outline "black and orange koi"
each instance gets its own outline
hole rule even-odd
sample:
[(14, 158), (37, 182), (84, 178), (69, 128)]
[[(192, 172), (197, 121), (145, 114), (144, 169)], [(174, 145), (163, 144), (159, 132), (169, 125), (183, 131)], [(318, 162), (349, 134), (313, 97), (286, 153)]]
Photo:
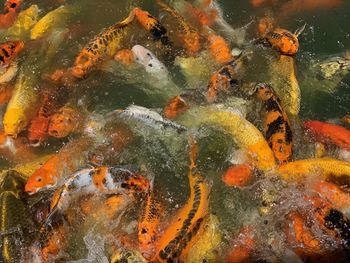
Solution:
[(273, 151), (276, 158), (281, 164), (288, 161), (291, 159), (293, 151), (293, 137), (288, 117), (282, 108), (280, 101), (273, 89), (270, 85), (263, 83), (265, 84), (258, 84), (256, 87), (256, 95), (259, 99), (263, 101), (263, 106), (265, 110), (264, 123), (264, 129), (265, 137), (269, 145)]
[(189, 174), (190, 194), (188, 201), (181, 209), (167, 228), (162, 235), (160, 240), (159, 240), (157, 252), (153, 260), (160, 262), (176, 262), (185, 252), (189, 243), (196, 235), (204, 219), (208, 214), (208, 201), (210, 189), (208, 184), (197, 170), (195, 160), (197, 153), (197, 148), (193, 139), (190, 139), (191, 151), (190, 155), (191, 157), (191, 161)]

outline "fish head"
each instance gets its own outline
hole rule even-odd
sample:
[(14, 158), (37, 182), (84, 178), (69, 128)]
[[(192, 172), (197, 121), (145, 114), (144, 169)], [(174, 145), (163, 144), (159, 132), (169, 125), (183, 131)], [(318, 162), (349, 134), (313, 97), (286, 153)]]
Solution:
[(141, 25), (143, 27), (147, 30), (150, 30), (156, 25), (157, 21), (153, 16), (148, 13), (148, 12), (136, 7), (136, 8), (133, 9), (134, 14), (137, 20)]
[(17, 108), (9, 108), (11, 109), (6, 110), (3, 121), (4, 129), (6, 135), (9, 136), (16, 138), (19, 133), (27, 126), (28, 122), (26, 115), (23, 109)]
[(25, 192), (30, 193), (28, 194), (33, 194), (39, 191), (40, 190), (56, 185), (57, 180), (56, 179), (49, 170), (41, 168), (40, 168), (34, 172), (29, 178), (25, 186)]
[(13, 12), (17, 12), (19, 9), (21, 4), (21, 0), (8, 0), (5, 2), (4, 13)]
[(154, 54), (149, 50), (140, 45), (136, 45), (132, 47), (132, 51), (134, 55), (135, 61), (145, 67), (146, 71), (152, 73), (157, 73), (166, 72), (166, 69), (162, 62), (160, 62)]

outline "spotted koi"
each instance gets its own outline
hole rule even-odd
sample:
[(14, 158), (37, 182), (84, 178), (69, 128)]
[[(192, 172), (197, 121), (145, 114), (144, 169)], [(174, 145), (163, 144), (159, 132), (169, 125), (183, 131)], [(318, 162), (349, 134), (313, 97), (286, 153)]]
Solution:
[(95, 193), (112, 194), (148, 191), (149, 187), (149, 183), (147, 179), (138, 174), (122, 168), (116, 167), (108, 167), (102, 166), (97, 168), (85, 169), (79, 171), (73, 175), (60, 187), (55, 192), (50, 205), (51, 214), (56, 211), (64, 212), (69, 206), (71, 199), (76, 198), (85, 194), (93, 194)]
[(221, 64), (227, 63), (233, 60), (233, 58), (229, 44), (225, 41), (225, 39), (220, 36), (213, 33), (210, 33), (207, 37), (208, 47), (211, 54), (215, 61), (216, 61)]
[(21, 0), (7, 0), (5, 3), (3, 14), (0, 14), (0, 28), (8, 28), (12, 26), (18, 16), (19, 8), (20, 10)]
[(161, 262), (174, 262), (181, 257), (182, 254), (185, 254), (188, 244), (197, 233), (204, 219), (208, 214), (208, 201), (210, 189), (208, 184), (197, 170), (195, 160), (197, 153), (197, 148), (193, 139), (190, 139), (190, 144), (191, 148), (190, 155), (191, 159), (189, 175), (190, 191), (190, 195), (188, 200), (175, 217), (173, 221), (164, 232), (162, 235), (158, 245), (157, 253), (154, 260)]
[(162, 25), (158, 19), (153, 16), (148, 12), (136, 7), (133, 10), (134, 15), (135, 13), (135, 17), (138, 22), (146, 31), (150, 32), (154, 40), (160, 40), (162, 44), (166, 47), (170, 47), (171, 46), (171, 42), (169, 38), (167, 33), (167, 29)]
[(24, 45), (24, 42), (22, 41), (6, 41), (8, 42), (1, 43), (0, 46), (0, 66), (3, 66), (8, 65), (12, 62), (14, 61), (14, 60), (22, 49), (23, 49)]
[(256, 95), (259, 99), (263, 101), (263, 106), (265, 111), (264, 122), (264, 129), (265, 137), (271, 148), (272, 149), (277, 160), (281, 163), (287, 162), (291, 159), (293, 151), (293, 137), (288, 117), (282, 108), (280, 101), (273, 89), (269, 84), (258, 84), (256, 87)]
[(201, 47), (200, 40), (200, 34), (190, 25), (187, 22), (177, 11), (166, 4), (161, 0), (157, 0), (157, 3), (167, 12), (177, 20), (179, 27), (180, 32), (180, 36), (184, 43), (185, 48), (188, 54), (191, 55), (195, 54), (199, 51)]
[(72, 75), (77, 78), (84, 78), (90, 72), (92, 68), (98, 64), (104, 56), (108, 56), (112, 57), (117, 51), (120, 48), (122, 39), (128, 34), (129, 25), (133, 22), (134, 18), (134, 12), (132, 11), (127, 18), (120, 22), (108, 28), (98, 35), (86, 45), (75, 60), (74, 66), (71, 70)]
[(138, 227), (138, 236), (139, 246), (141, 253), (146, 259), (150, 259), (154, 256), (156, 247), (156, 242), (159, 237), (159, 232), (158, 227), (159, 229), (160, 218), (163, 211), (162, 207), (159, 201), (156, 200), (154, 193), (151, 188), (147, 193), (147, 198), (145, 202), (145, 207), (139, 222)]

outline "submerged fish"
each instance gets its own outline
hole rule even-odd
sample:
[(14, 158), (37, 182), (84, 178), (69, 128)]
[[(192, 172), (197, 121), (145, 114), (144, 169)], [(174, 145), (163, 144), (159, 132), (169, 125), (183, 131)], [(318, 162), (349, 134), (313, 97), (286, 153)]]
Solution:
[(15, 60), (17, 56), (22, 50), (24, 46), (24, 42), (22, 41), (6, 41), (8, 42), (1, 43), (0, 46), (0, 84), (9, 82), (10, 81), (16, 76), (18, 70), (18, 66), (16, 61)]
[(239, 113), (231, 111), (226, 111), (219, 108), (211, 107), (199, 107), (188, 110), (190, 111), (179, 118), (179, 123), (191, 127), (203, 124), (215, 124), (222, 128), (229, 133), (233, 140), (237, 143), (238, 147), (247, 153), (251, 161), (253, 166), (263, 171), (268, 171), (272, 169), (276, 166), (275, 158), (273, 152), (269, 146), (262, 133), (251, 123), (244, 118)]
[(286, 112), (293, 116), (297, 116), (299, 112), (300, 108), (301, 94), (297, 78), (296, 77), (296, 67), (295, 62), (293, 57), (284, 55), (280, 55), (278, 60), (271, 61), (271, 68), (270, 72), (272, 85), (275, 89), (276, 92), (282, 103), (282, 107), (286, 110)]
[(50, 119), (48, 127), (48, 134), (51, 136), (58, 138), (62, 138), (66, 137), (77, 130), (84, 118), (83, 117), (78, 110), (68, 105), (64, 105), (66, 106), (61, 107)]

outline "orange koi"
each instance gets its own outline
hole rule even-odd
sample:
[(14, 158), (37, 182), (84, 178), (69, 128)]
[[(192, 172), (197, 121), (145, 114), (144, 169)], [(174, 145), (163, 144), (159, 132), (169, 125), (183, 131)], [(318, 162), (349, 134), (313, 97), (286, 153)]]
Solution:
[(303, 11), (310, 11), (320, 9), (326, 9), (326, 10), (337, 7), (343, 4), (343, 0), (316, 0), (318, 1), (312, 0), (291, 0), (284, 4), (281, 8), (281, 12), (280, 16), (284, 17), (293, 13), (295, 13)]
[(312, 186), (312, 190), (319, 194), (321, 198), (325, 199), (326, 200), (332, 204), (336, 209), (342, 209), (349, 208), (350, 206), (350, 195), (338, 186), (334, 184), (329, 182), (322, 181), (316, 183)]
[(216, 10), (210, 10), (207, 12), (204, 11), (200, 8), (193, 6), (189, 3), (188, 2), (187, 8), (189, 13), (193, 15), (201, 25), (211, 27), (214, 23), (218, 16), (218, 11)]
[(180, 36), (184, 43), (184, 46), (187, 51), (188, 55), (193, 55), (197, 53), (200, 49), (201, 47), (200, 40), (200, 36), (198, 32), (186, 22), (184, 18), (174, 9), (169, 6), (162, 1), (161, 0), (157, 0), (157, 3), (167, 12), (176, 19), (179, 25), (180, 31)]
[(208, 184), (197, 170), (195, 160), (197, 153), (197, 148), (193, 139), (190, 137), (191, 154), (190, 152), (191, 160), (189, 175), (190, 193), (188, 201), (177, 214), (161, 236), (161, 237), (158, 243), (156, 256), (153, 260), (160, 262), (164, 262), (175, 261), (180, 258), (182, 254), (186, 254), (186, 250), (189, 242), (195, 237), (204, 219), (208, 214), (208, 200), (210, 189)]
[(108, 28), (98, 35), (86, 45), (76, 58), (73, 67), (70, 71), (73, 76), (79, 79), (84, 78), (92, 69), (95, 66), (106, 56), (113, 56), (120, 47), (122, 39), (127, 35), (127, 30), (129, 26), (134, 19), (134, 12), (132, 11), (127, 18), (120, 22)]
[(207, 38), (208, 38), (208, 44), (210, 52), (210, 53), (214, 59), (216, 61), (221, 64), (228, 63), (228, 62), (233, 60), (233, 57), (228, 43), (221, 36), (211, 33), (210, 33)]
[(239, 165), (234, 165), (230, 166), (222, 177), (222, 181), (228, 186), (233, 187), (243, 187), (247, 185), (251, 181), (253, 176), (251, 168), (247, 165), (246, 164), (243, 164)]
[(330, 142), (337, 145), (339, 147), (348, 150), (350, 150), (350, 131), (347, 129), (338, 125), (333, 124), (324, 122), (316, 121), (305, 121), (304, 123), (304, 127), (309, 131), (315, 140), (322, 142)]
[(258, 25), (258, 32), (261, 37), (264, 37), (268, 32), (272, 32), (275, 26), (275, 20), (271, 17), (267, 16), (260, 19)]
[(285, 29), (279, 28), (277, 28), (272, 31), (267, 33), (265, 36), (265, 38), (270, 45), (284, 55), (288, 55), (292, 56), (296, 54), (299, 48), (299, 42), (298, 37), (297, 39), (298, 34), (294, 34), (289, 31)]
[(31, 144), (39, 144), (46, 140), (48, 136), (48, 132), (49, 122), (52, 116), (55, 111), (59, 106), (60, 103), (59, 100), (61, 96), (61, 99), (64, 92), (60, 87), (51, 90), (47, 90), (43, 92), (41, 105), (39, 109), (36, 117), (32, 120), (28, 129), (28, 139)]
[(185, 112), (190, 108), (189, 106), (183, 98), (179, 95), (171, 99), (165, 107), (163, 111), (164, 116), (169, 119), (174, 119), (178, 116)]
[[(66, 174), (71, 174), (79, 169), (86, 162), (89, 151), (95, 147), (95, 143), (92, 139), (88, 137), (84, 137), (84, 138), (73, 141), (65, 145), (57, 154), (53, 156), (49, 159), (38, 169), (30, 176), (27, 182), (25, 187), (25, 191), (29, 193), (35, 193), (40, 190), (51, 187), (55, 186), (58, 181)], [(75, 153), (77, 152), (81, 153), (78, 155)]]
[[(56, 227), (50, 231), (49, 232), (47, 237), (42, 242), (41, 256), (43, 261), (48, 262), (50, 258), (58, 254), (64, 246), (65, 244), (65, 240), (66, 230), (63, 224), (61, 224), (57, 227)], [(47, 230), (45, 229), (43, 234), (46, 234)]]
[(159, 237), (159, 230), (160, 218), (163, 211), (161, 204), (155, 199), (154, 192), (150, 189), (147, 194), (147, 198), (145, 202), (145, 207), (141, 217), (139, 221), (138, 228), (138, 236), (139, 246), (142, 256), (149, 260), (155, 255), (156, 249), (156, 243)]
[(14, 61), (14, 60), (22, 49), (23, 49), (24, 45), (24, 42), (22, 41), (8, 41), (0, 44), (0, 66), (4, 66), (9, 64)]
[(11, 12), (18, 12), (20, 8), (21, 4), (21, 0), (6, 0), (4, 8), (4, 14)]
[(0, 14), (0, 28), (6, 29), (13, 25), (17, 18), (19, 9), (20, 9), (21, 1), (19, 0), (8, 0), (5, 2), (4, 13), (2, 14)]
[(237, 239), (235, 239), (233, 243), (233, 247), (227, 256), (225, 262), (228, 263), (233, 263), (252, 262), (252, 260), (251, 256), (253, 252), (255, 245), (254, 232), (254, 228), (250, 227), (244, 227), (239, 233)]
[(260, 84), (256, 86), (256, 94), (259, 99), (263, 101), (264, 105), (265, 112), (264, 123), (264, 129), (265, 137), (271, 148), (272, 149), (277, 160), (281, 163), (287, 162), (291, 159), (293, 151), (293, 135), (290, 126), (289, 120), (287, 115), (281, 107), (281, 103), (279, 99), (270, 85), (266, 84)]
[(114, 60), (118, 61), (123, 64), (126, 65), (130, 65), (134, 63), (134, 56), (133, 52), (129, 49), (122, 49), (117, 52), (114, 57)]
[(48, 127), (48, 134), (53, 137), (59, 138), (63, 138), (68, 136), (70, 134), (76, 130), (79, 124), (82, 120), (82, 118), (77, 111), (77, 110), (68, 106), (64, 106), (58, 110), (57, 113), (53, 114), (50, 120)]

